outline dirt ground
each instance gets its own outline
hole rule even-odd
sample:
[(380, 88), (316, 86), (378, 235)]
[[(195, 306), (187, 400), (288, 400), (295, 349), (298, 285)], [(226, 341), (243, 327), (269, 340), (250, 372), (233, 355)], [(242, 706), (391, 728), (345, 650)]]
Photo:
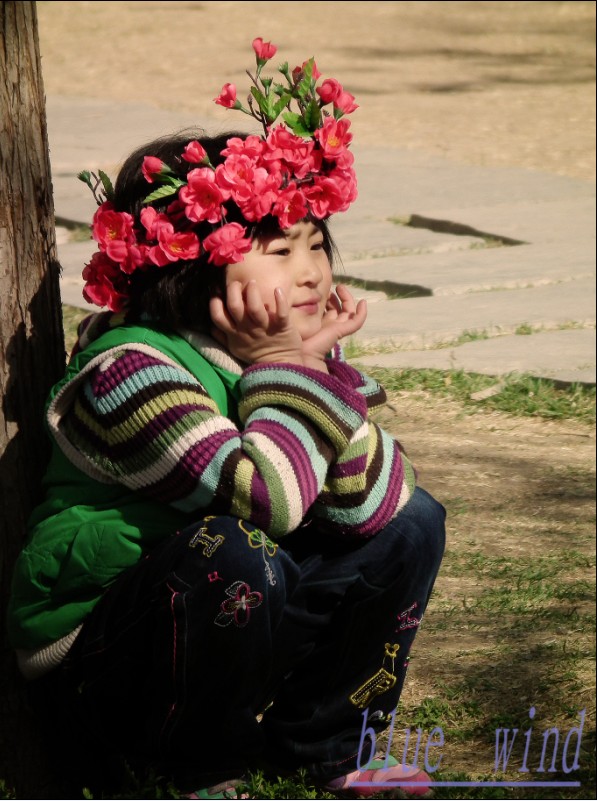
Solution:
[[(230, 126), (230, 116), (211, 102), (225, 81), (247, 86), (244, 70), (252, 64), (251, 40), (258, 35), (279, 45), (279, 55), (293, 66), (314, 54), (324, 75), (338, 78), (362, 106), (354, 116), (355, 143), (424, 151), (463, 163), (536, 169), (590, 181), (595, 179), (595, 98), (594, 2), (170, 2), (37, 2), (45, 93), (135, 101), (191, 111), (221, 127)], [(495, 413), (466, 414), (458, 404), (417, 393), (400, 393), (381, 417), (383, 424), (403, 442), (419, 468), (421, 483), (449, 507), (448, 549), (459, 558), (475, 548), (487, 559), (570, 550), (589, 555), (593, 552), (595, 429), (576, 422), (550, 422)], [(471, 653), (496, 645), (495, 638), (506, 636), (502, 625), (489, 620), (482, 630), (458, 624), (456, 637), (422, 632), (418, 660), (404, 697), (406, 705), (421, 703), (435, 683), (480, 664)], [(478, 594), (480, 577), (447, 572), (437, 581), (440, 605)], [(527, 671), (512, 678), (505, 691), (519, 700), (531, 695), (543, 668), (530, 662)], [(459, 766), (482, 772), (484, 763), (468, 751), (456, 755)], [(587, 672), (576, 691), (586, 694), (593, 681)], [(541, 641), (541, 632), (534, 632), (525, 645)]]
[(287, 59), (291, 67), (314, 55), (323, 75), (338, 78), (356, 97), (361, 109), (352, 116), (355, 143), (426, 151), (457, 161), (486, 165), (527, 167), (590, 180), (595, 180), (595, 4), (591, 2), (275, 2), (138, 2), (52, 2), (37, 2), (45, 92), (138, 102), (188, 111), (228, 128), (232, 116), (212, 102), (225, 82), (237, 83), (240, 93), (249, 90), (245, 70), (253, 66), (252, 38), (259, 36), (278, 45), (274, 68)]

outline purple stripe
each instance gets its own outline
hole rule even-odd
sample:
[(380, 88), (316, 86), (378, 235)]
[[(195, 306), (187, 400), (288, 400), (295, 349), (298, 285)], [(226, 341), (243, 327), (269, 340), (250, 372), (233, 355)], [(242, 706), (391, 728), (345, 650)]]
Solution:
[(372, 534), (382, 529), (392, 518), (398, 505), (403, 486), (404, 472), (402, 460), (396, 447), (394, 451), (392, 462), (392, 467), (390, 473), (390, 480), (386, 486), (382, 496), (381, 502), (373, 514), (362, 528), (363, 533), (367, 533)]
[(340, 464), (335, 464), (330, 471), (330, 475), (334, 478), (348, 478), (360, 475), (366, 470), (367, 460), (367, 454), (363, 454)]
[(256, 432), (265, 435), (269, 440), (280, 448), (291, 464), (298, 481), (299, 489), (301, 493), (303, 514), (319, 494), (320, 488), (309, 456), (300, 440), (286, 426), (274, 421), (255, 421), (248, 429), (252, 433)]
[(258, 527), (267, 532), (270, 527), (272, 516), (272, 507), (270, 493), (262, 475), (257, 471), (253, 473), (250, 492), (251, 492), (251, 521)]

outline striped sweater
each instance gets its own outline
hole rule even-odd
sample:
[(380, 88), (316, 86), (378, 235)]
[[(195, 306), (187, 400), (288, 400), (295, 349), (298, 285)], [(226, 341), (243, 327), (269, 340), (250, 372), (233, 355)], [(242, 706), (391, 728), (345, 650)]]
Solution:
[(166, 536), (208, 514), (229, 514), (251, 521), (277, 539), (315, 519), (331, 534), (362, 539), (376, 534), (406, 505), (414, 489), (414, 471), (396, 441), (369, 419), (369, 411), (385, 401), (382, 388), (336, 356), (327, 362), (329, 374), (288, 364), (240, 365), (210, 338), (190, 333), (170, 335), (113, 321), (117, 328), (106, 333), (106, 315), (84, 330), (82, 349), (68, 367), (66, 377), (53, 389), (46, 416), (55, 443), (45, 482), (45, 498), (32, 515), (30, 536), (16, 563), (8, 617), (8, 631), (24, 675), (34, 678), (62, 661), (86, 616), (112, 582)]
[(238, 408), (225, 417), (202, 385), (188, 371), (158, 353), (141, 350), (134, 346), (108, 353), (77, 377), (78, 390), (66, 414), (49, 416), (56, 437), (72, 446), (69, 457), (83, 470), (106, 482), (117, 482), (156, 501), (188, 513), (231, 514), (251, 521), (275, 538), (297, 529), (308, 515), (324, 520), (329, 531), (348, 536), (371, 537), (396, 515), (412, 494), (414, 479), (413, 469), (393, 438), (368, 419), (368, 412), (386, 400), (382, 388), (339, 358), (328, 360), (329, 374), (287, 364), (255, 365), (243, 368), (210, 338), (186, 333), (187, 340), (208, 360), (238, 375)]

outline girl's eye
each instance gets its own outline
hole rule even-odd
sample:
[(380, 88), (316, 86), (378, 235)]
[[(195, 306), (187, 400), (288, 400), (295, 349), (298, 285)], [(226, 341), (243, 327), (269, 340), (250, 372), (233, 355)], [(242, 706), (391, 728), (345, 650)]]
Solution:
[(284, 256), (288, 255), (290, 253), (290, 249), (288, 248), (279, 248), (271, 251), (271, 255)]
[(312, 250), (319, 250), (323, 249), (324, 245), (323, 241), (314, 243), (313, 244), (311, 247)]

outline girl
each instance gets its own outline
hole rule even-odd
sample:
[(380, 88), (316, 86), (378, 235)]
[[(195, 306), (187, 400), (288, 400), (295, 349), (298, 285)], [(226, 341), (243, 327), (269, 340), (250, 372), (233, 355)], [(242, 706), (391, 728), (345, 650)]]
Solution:
[[(387, 727), (400, 695), (412, 643), (440, 565), (444, 540), (444, 509), (415, 484), (414, 470), (398, 444), (370, 420), (370, 411), (384, 401), (383, 389), (343, 361), (338, 341), (362, 328), (367, 310), (344, 286), (332, 291), (333, 245), (325, 219), (348, 206), (356, 195), (345, 113), (352, 105), (337, 81), (316, 86), (318, 75), (313, 60), (286, 76), (288, 86), (273, 93), (270, 81), (252, 95), (266, 135), (173, 136), (149, 144), (128, 157), (114, 187), (101, 175), (104, 194), (92, 228), (100, 249), (84, 270), (86, 297), (111, 310), (86, 320), (63, 380), (52, 390), (46, 414), (54, 450), (45, 481), (45, 499), (32, 516), (30, 537), (15, 570), (9, 624), (19, 663), (59, 751), (66, 749), (77, 780), (85, 778), (98, 754), (121, 754), (134, 766), (156, 768), (190, 798), (236, 798), (235, 784), (248, 768), (305, 769), (313, 781), (332, 791), (366, 794), (407, 781), (410, 795), (427, 793), (428, 776), (391, 759), (366, 765), (371, 736)], [(262, 66), (276, 49), (258, 39), (253, 44), (257, 59), (256, 87)], [(295, 99), (301, 113), (285, 115), (286, 126), (272, 123)], [(227, 86), (217, 101), (237, 107), (235, 88)]]

